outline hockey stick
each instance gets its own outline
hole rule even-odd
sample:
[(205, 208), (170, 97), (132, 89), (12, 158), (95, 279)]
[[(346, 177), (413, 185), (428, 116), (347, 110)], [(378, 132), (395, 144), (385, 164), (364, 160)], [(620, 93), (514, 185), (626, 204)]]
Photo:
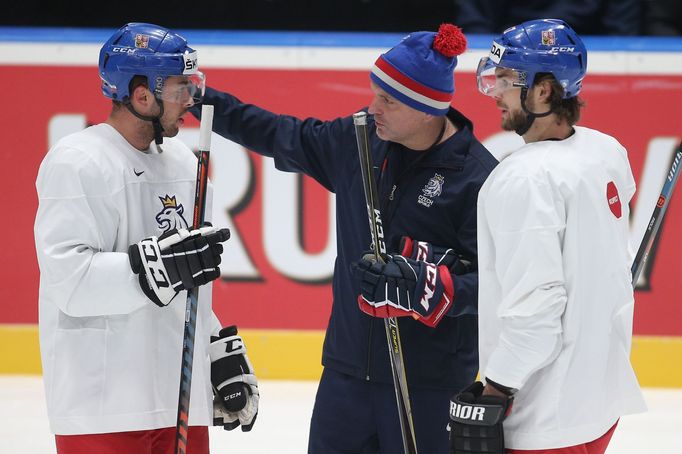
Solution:
[[(189, 409), (193, 362), (198, 295), (199, 287), (188, 290), (186, 303), (182, 359), (176, 428), (175, 454), (183, 454), (187, 453), (187, 443), (189, 427)], [(203, 105), (200, 125), (199, 148), (192, 229), (197, 229), (203, 224), (205, 216), (207, 181), (208, 183), (208, 170), (214, 106), (210, 105)]]
[(669, 203), (670, 198), (678, 178), (682, 162), (682, 142), (678, 147), (676, 152), (669, 172), (667, 176), (657, 202), (634, 260), (631, 270), (633, 287), (636, 285), (640, 275), (645, 265), (650, 251), (655, 239)]
[[(376, 260), (383, 263), (384, 259), (382, 255), (386, 253), (382, 222), (373, 170), (368, 138), (366, 112), (358, 112), (353, 115), (362, 176), (368, 216), (372, 238), (372, 247)], [(416, 442), (405, 369), (398, 324), (395, 316), (384, 320), (397, 403), (404, 449), (405, 454), (417, 454)]]

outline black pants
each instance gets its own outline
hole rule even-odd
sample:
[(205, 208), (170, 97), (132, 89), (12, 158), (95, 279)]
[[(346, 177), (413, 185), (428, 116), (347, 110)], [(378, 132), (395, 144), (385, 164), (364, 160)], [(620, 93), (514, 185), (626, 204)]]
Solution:
[[(369, 382), (324, 368), (317, 393), (311, 423), (309, 439), (308, 454), (400, 454), (404, 452), (393, 385)], [(448, 434), (446, 427), (448, 422), (449, 398), (459, 390), (434, 389), (409, 387), (417, 442), (417, 449), (420, 454), (448, 454)]]

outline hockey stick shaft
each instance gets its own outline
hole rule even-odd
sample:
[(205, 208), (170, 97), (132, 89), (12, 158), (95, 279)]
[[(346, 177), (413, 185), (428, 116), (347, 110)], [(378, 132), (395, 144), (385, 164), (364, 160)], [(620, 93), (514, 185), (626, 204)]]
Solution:
[(655, 207), (640, 245), (631, 268), (633, 286), (636, 286), (639, 277), (646, 264), (649, 253), (654, 242), (666, 211), (680, 172), (680, 167), (682, 167), (682, 142), (676, 150), (670, 170), (668, 173)]
[[(379, 262), (383, 262), (386, 248), (376, 185), (374, 178), (367, 128), (367, 113), (359, 112), (353, 115), (365, 197), (375, 259)], [(404, 448), (405, 454), (417, 454), (417, 448), (408, 388), (398, 323), (396, 317), (384, 319), (391, 367), (392, 371)]]
[[(176, 433), (175, 454), (186, 454), (189, 426), (189, 409), (193, 362), (198, 296), (199, 287), (188, 290), (186, 303), (181, 372), (176, 425)], [(210, 105), (203, 105), (200, 126), (199, 148), (192, 229), (197, 229), (204, 223), (206, 202), (206, 195), (208, 180), (208, 171), (210, 152), (210, 146), (214, 106)]]

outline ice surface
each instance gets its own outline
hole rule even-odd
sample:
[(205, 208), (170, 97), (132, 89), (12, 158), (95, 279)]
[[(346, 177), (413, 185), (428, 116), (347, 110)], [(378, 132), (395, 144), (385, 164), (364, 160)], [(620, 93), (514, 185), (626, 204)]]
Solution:
[[(240, 454), (302, 454), (306, 452), (310, 419), (317, 383), (298, 381), (260, 381), (261, 404), (257, 421), (252, 431), (244, 434), (239, 429), (229, 432), (213, 427), (210, 432), (211, 454), (229, 453)], [(3, 453), (42, 454), (55, 454), (54, 440), (48, 426), (41, 377), (0, 375), (0, 437)], [(645, 389), (645, 395), (649, 408), (649, 413), (625, 417), (620, 422), (607, 454), (682, 454), (682, 389)]]

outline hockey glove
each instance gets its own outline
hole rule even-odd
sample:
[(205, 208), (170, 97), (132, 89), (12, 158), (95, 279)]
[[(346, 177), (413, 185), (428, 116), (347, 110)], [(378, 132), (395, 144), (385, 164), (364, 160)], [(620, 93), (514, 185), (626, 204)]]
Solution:
[(401, 255), (407, 258), (414, 260), (432, 263), (438, 266), (443, 265), (450, 269), (451, 273), (458, 275), (464, 274), (476, 270), (476, 265), (471, 261), (464, 258), (456, 253), (453, 249), (434, 245), (430, 243), (422, 241), (418, 241), (406, 236), (402, 236), (400, 244)]
[(211, 226), (205, 226), (197, 230), (173, 229), (158, 237), (150, 237), (130, 246), (128, 250), (130, 264), (133, 272), (139, 275), (139, 284), (145, 295), (158, 306), (163, 307), (169, 304), (178, 292), (203, 285), (221, 276), (219, 266), (221, 259), (220, 255), (223, 250), (222, 242), (226, 241), (230, 235), (229, 228), (217, 229)]
[(352, 271), (361, 291), (358, 301), (361, 310), (371, 316), (384, 318), (391, 317), (411, 316), (430, 327), (435, 327), (451, 306), (454, 294), (454, 287), (449, 269), (445, 265), (438, 266), (432, 263), (412, 260), (399, 255), (387, 256), (386, 264), (375, 262), (373, 256), (367, 255), (352, 265)]
[(450, 403), (450, 422), (448, 428), (450, 432), (450, 454), (467, 454), (472, 453), (505, 454), (504, 444), (503, 421), (511, 410), (513, 399), (512, 395), (506, 397), (487, 395), (483, 397), (482, 392), (484, 387), (481, 382), (476, 382), (458, 394), (452, 397)]
[(218, 337), (212, 336), (209, 351), (211, 362), (211, 379), (214, 391), (214, 425), (222, 426), (226, 430), (231, 430), (240, 425), (244, 432), (250, 431), (254, 424), (258, 413), (259, 396), (258, 383), (251, 364), (246, 354), (246, 349), (241, 337), (237, 335), (237, 326), (229, 326), (221, 330)]

